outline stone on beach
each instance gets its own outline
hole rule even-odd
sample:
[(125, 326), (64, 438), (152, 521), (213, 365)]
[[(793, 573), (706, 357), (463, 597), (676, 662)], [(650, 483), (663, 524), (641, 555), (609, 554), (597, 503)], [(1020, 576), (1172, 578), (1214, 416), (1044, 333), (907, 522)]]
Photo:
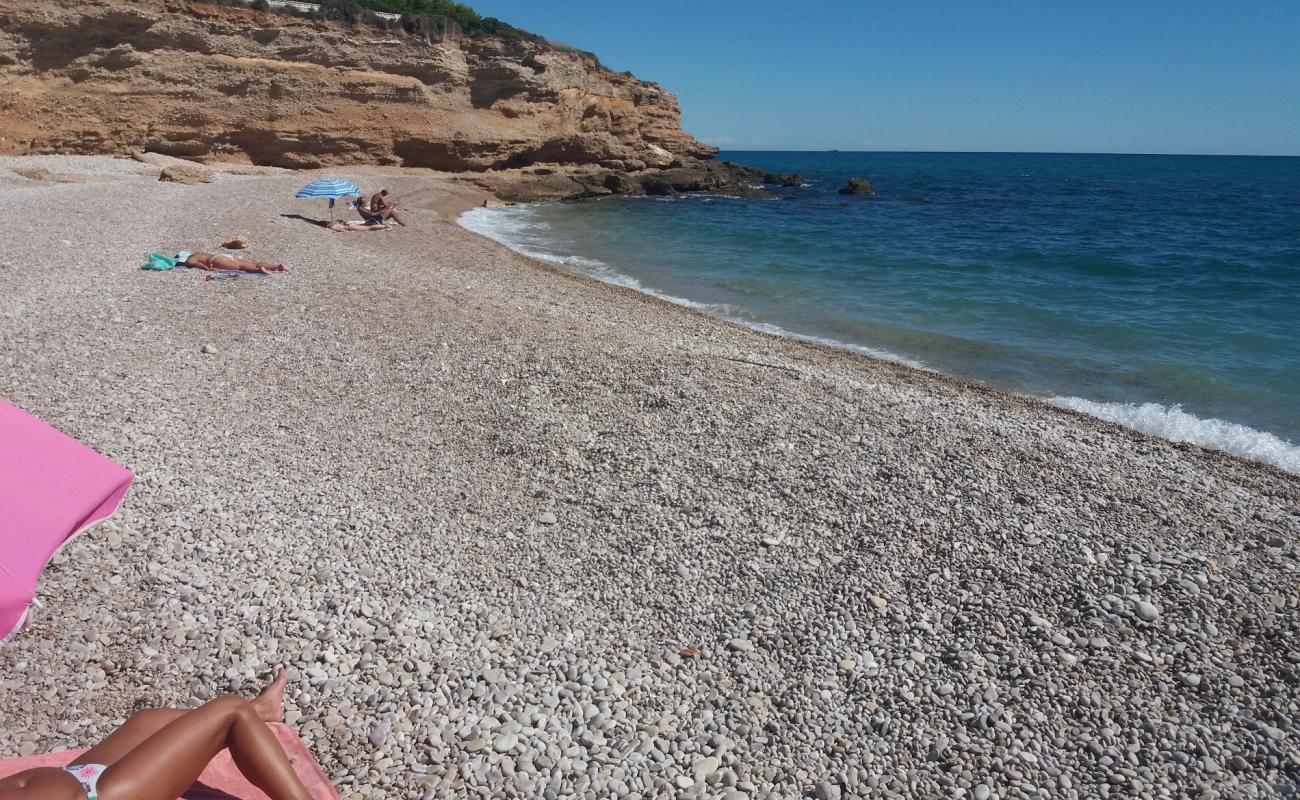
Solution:
[(163, 168), (159, 174), (159, 181), (187, 184), (210, 183), (213, 179), (213, 174), (209, 169), (197, 164), (175, 164)]
[[(0, 649), (0, 756), (93, 744), (139, 707), (195, 704), (235, 689), (250, 696), (279, 664), (289, 668), (288, 715), (345, 797), (895, 797), (1281, 797), (1293, 763), (1300, 604), (1294, 578), (1300, 481), (1265, 466), (1145, 437), (1023, 398), (758, 332), (537, 265), (456, 227), (448, 198), (482, 204), (474, 187), (432, 176), (358, 172), (357, 180), (383, 180), (408, 207), (414, 227), (340, 242), (313, 226), (247, 209), (280, 208), (301, 176), (245, 176), (185, 187), (157, 183), (153, 164), (58, 158), (0, 160), (0, 213), (20, 221), (36, 202), (48, 223), (0, 239), (0, 263), (47, 267), (0, 272), (0, 392), (138, 473), (120, 514), (67, 544), (43, 576), (30, 626)], [(207, 283), (193, 270), (152, 277), (137, 271), (142, 242), (161, 248), (213, 240), (214, 232), (245, 231), (271, 259), (292, 252), (297, 270), (283, 278)], [(87, 185), (4, 177), (7, 164), (97, 176)], [(800, 367), (800, 381), (728, 359), (747, 354)]]
[(1138, 600), (1135, 604), (1134, 609), (1138, 617), (1147, 622), (1153, 622), (1160, 616), (1160, 609), (1154, 604), (1145, 600)]

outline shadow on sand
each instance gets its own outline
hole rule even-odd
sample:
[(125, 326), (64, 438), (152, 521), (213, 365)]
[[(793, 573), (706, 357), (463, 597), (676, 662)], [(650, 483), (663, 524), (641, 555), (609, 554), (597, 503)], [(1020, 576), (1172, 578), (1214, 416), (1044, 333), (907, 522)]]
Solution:
[(324, 227), (328, 224), (327, 221), (309, 218), (299, 214), (281, 214), (281, 218), (294, 219), (309, 223), (319, 227)]

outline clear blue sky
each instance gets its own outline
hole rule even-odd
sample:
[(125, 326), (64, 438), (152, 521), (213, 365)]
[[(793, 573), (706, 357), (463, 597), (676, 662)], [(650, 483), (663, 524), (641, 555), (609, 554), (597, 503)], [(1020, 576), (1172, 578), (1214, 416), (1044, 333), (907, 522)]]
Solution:
[(475, 9), (547, 37), (596, 52), (608, 66), (663, 84), (681, 98), (686, 130), (726, 149), (820, 149), (1216, 153), (1300, 155), (1300, 0), (880, 0), (824, 0), (781, 2), (729, 0), (544, 0), (468, 0)]

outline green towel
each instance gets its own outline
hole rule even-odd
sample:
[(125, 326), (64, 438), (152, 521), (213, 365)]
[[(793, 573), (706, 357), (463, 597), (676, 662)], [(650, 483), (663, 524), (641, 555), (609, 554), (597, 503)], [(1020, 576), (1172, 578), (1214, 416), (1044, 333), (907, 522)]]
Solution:
[(178, 260), (155, 252), (148, 255), (148, 260), (141, 268), (146, 270), (163, 271), (172, 269), (178, 264)]

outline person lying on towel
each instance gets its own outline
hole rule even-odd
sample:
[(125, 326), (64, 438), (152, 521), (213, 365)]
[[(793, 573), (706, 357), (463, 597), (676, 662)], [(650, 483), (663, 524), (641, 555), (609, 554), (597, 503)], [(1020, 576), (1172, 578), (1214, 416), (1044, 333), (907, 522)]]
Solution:
[(282, 263), (256, 262), (224, 254), (214, 254), (198, 252), (181, 251), (176, 257), (178, 265), (188, 266), (209, 271), (235, 271), (249, 273), (269, 274), (273, 272), (286, 272), (290, 270), (288, 266)]
[(346, 223), (339, 221), (334, 221), (323, 225), (328, 230), (338, 232), (351, 232), (374, 231), (389, 230), (388, 226), (381, 223), (370, 223), (364, 224), (350, 223)]
[(236, 695), (224, 695), (194, 710), (154, 709), (139, 711), (112, 734), (67, 766), (30, 769), (0, 780), (0, 798), (7, 800), (173, 800), (188, 790), (216, 755), (228, 748), (235, 764), (246, 779), (274, 800), (313, 800), (294, 771), (293, 766), (267, 723), (282, 721), (286, 677), (281, 669), (271, 684), (251, 702)]

